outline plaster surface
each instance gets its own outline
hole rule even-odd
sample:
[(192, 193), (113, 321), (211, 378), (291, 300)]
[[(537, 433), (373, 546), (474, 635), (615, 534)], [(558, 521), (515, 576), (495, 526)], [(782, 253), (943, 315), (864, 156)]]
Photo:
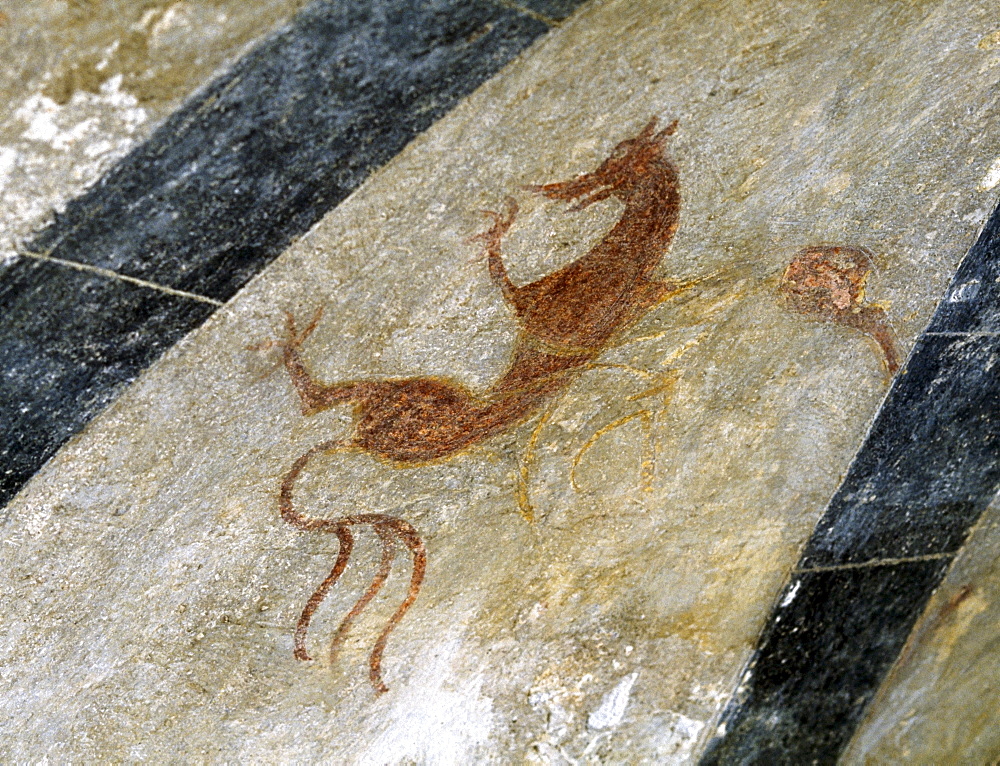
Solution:
[[(176, 340), (185, 335), (411, 140), (548, 29), (545, 23), (491, 1), (423, 0), (366, 0), (360, 3), (314, 0), (288, 24), (266, 38), (199, 90), (88, 189), (61, 208), (51, 189), (24, 176), (21, 202), (60, 208), (42, 230), (16, 246), (19, 257), (0, 262), (3, 312), (0, 325), (0, 429), (10, 435), (0, 446), (0, 504), (5, 504), (50, 456)], [(22, 137), (37, 142), (47, 135), (65, 151), (98, 140), (97, 123), (71, 111), (58, 116), (71, 128), (37, 120)], [(227, 41), (213, 32), (199, 39), (217, 54)], [(57, 176), (66, 168), (39, 155), (39, 170)], [(83, 8), (97, 19), (90, 26), (100, 28), (101, 5)], [(178, 9), (163, 16), (177, 22)], [(108, 62), (94, 70), (103, 77)]]
[(188, 96), (261, 36), (290, 17), (303, 4), (303, 0), (264, 0), (250, 4), (226, 0), (140, 0), (132, 3), (115, 0), (28, 0), (4, 6), (0, 29), (0, 97), (8, 107), (0, 118), (0, 189), (5, 203), (0, 214), (0, 258), (13, 258), (21, 242), (78, 193), (98, 180), (102, 173), (146, 136)]
[(994, 503), (985, 514), (930, 602), (858, 731), (842, 759), (844, 764), (919, 763), (995, 763), (1000, 757), (1000, 647), (995, 627), (1000, 617), (1000, 505)]
[[(373, 763), (691, 761), (698, 753), (811, 529), (833, 494), (887, 388), (877, 348), (856, 332), (789, 312), (777, 299), (778, 281), (791, 256), (807, 243), (842, 243), (871, 248), (879, 269), (868, 285), (869, 299), (885, 304), (905, 356), (997, 198), (985, 181), (1000, 150), (995, 83), (1000, 52), (980, 43), (995, 31), (992, 11), (972, 2), (863, 5), (846, 2), (775, 4), (600, 2), (585, 8), (409, 146), (153, 368), (50, 462), (11, 504), (0, 560), (6, 602), (0, 636), (3, 727), (19, 734), (0, 743), (5, 758), (233, 760), (260, 757)], [(404, 559), (331, 666), (322, 647), (379, 565), (375, 540), (360, 536), (351, 566), (317, 614), (310, 641), (318, 660), (303, 665), (291, 657), (297, 612), (337, 557), (334, 537), (297, 533), (277, 517), (277, 488), (293, 460), (316, 443), (348, 433), (353, 416), (346, 407), (303, 419), (275, 351), (260, 343), (281, 336), (285, 309), (304, 321), (321, 305), (326, 313), (303, 351), (322, 380), (438, 375), (481, 391), (504, 370), (517, 327), (469, 237), (484, 228), (480, 213), (516, 194), (523, 210), (503, 249), (515, 282), (533, 280), (587, 252), (621, 214), (612, 200), (575, 213), (526, 193), (523, 185), (566, 179), (592, 168), (654, 116), (681, 121), (670, 151), (681, 171), (681, 228), (661, 267), (662, 276), (709, 279), (652, 311), (580, 378), (541, 424), (536, 419), (446, 462), (401, 470), (354, 454), (317, 460), (301, 484), (301, 503), (316, 515), (379, 511), (408, 519), (428, 543), (428, 575), (419, 599), (389, 642), (382, 671), (391, 691), (375, 697), (364, 666), (371, 643), (405, 592)], [(519, 511), (516, 486), (532, 442), (528, 487), (534, 523)], [(645, 444), (639, 410), (653, 423), (652, 480), (643, 486)]]

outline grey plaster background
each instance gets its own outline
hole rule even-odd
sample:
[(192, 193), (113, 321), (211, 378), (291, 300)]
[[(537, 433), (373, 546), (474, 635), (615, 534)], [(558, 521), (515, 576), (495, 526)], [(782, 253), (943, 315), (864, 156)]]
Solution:
[[(822, 241), (870, 246), (881, 264), (868, 294), (887, 305), (905, 351), (919, 331), (998, 195), (987, 179), (999, 150), (996, 79), (1000, 52), (980, 43), (995, 31), (992, 10), (974, 3), (863, 4), (845, 2), (772, 4), (599, 2), (581, 12), (417, 140), (158, 364), (44, 469), (13, 503), (0, 554), (0, 578), (10, 594), (0, 632), (3, 726), (19, 736), (0, 745), (6, 759), (163, 760), (318, 759), (364, 763), (691, 761), (712, 726), (803, 543), (836, 486), (886, 389), (878, 357), (863, 337), (787, 313), (775, 300), (776, 277), (799, 246)], [(637, 132), (652, 115), (681, 119), (673, 149), (683, 181), (682, 225), (662, 273), (685, 278), (727, 268), (729, 276), (664, 305), (634, 328), (635, 343), (607, 353), (602, 361), (678, 378), (672, 396), (641, 404), (656, 412), (657, 473), (648, 492), (639, 481), (642, 434), (628, 426), (609, 433), (580, 460), (577, 488), (568, 480), (573, 458), (597, 430), (641, 405), (628, 398), (647, 387), (641, 377), (614, 367), (584, 375), (541, 431), (530, 485), (539, 520), (531, 526), (519, 516), (513, 487), (533, 423), (440, 465), (394, 470), (359, 457), (318, 461), (302, 483), (301, 501), (313, 514), (358, 508), (404, 515), (428, 540), (429, 570), (422, 597), (389, 643), (384, 670), (390, 693), (374, 699), (363, 666), (369, 644), (404, 591), (404, 561), (333, 667), (291, 659), (292, 631), (298, 610), (335, 558), (335, 541), (294, 532), (277, 518), (276, 488), (292, 460), (315, 443), (346, 432), (352, 417), (344, 409), (303, 420), (274, 354), (247, 348), (280, 332), (283, 308), (304, 317), (323, 304), (327, 314), (306, 350), (323, 379), (439, 374), (480, 389), (500, 373), (510, 353), (514, 324), (467, 237), (483, 227), (478, 211), (517, 193), (525, 207), (505, 249), (515, 280), (529, 280), (584, 252), (618, 216), (613, 202), (575, 214), (517, 191), (526, 184), (567, 178), (594, 167), (618, 141)], [(376, 546), (367, 538), (317, 620), (311, 639), (317, 651), (377, 566)]]
[(0, 118), (0, 189), (4, 203), (0, 216), (0, 257), (12, 258), (20, 242), (82, 190), (97, 181), (100, 175), (178, 107), (182, 100), (261, 37), (304, 5), (306, 0), (262, 0), (252, 3), (223, 0), (27, 0), (0, 5), (0, 97), (7, 106)]

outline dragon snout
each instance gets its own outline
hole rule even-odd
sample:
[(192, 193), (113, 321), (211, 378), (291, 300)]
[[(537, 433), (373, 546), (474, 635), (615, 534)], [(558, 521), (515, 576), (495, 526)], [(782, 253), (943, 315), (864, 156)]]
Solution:
[(531, 185), (523, 187), (528, 191), (546, 196), (551, 199), (570, 202), (579, 200), (574, 207), (581, 208), (608, 197), (613, 191), (615, 183), (614, 179), (605, 177), (609, 174), (598, 172), (584, 174), (570, 181), (553, 183), (541, 185)]

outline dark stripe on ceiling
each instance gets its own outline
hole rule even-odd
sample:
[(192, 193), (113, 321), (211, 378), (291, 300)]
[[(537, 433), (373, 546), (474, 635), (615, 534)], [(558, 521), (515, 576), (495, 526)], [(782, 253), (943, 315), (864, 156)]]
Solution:
[[(214, 310), (213, 304), (100, 274), (100, 269), (219, 301), (227, 299), (404, 146), (549, 28), (514, 4), (476, 0), (317, 0), (188, 102), (24, 248), (25, 252), (97, 268), (89, 273), (26, 256), (0, 267), (0, 429), (0, 508), (5, 504), (57, 449), (109, 403), (126, 384)], [(546, 9), (559, 18), (580, 2), (559, 2)]]
[(511, 4), (523, 7), (554, 20), (561, 20), (567, 17), (577, 9), (586, 0), (511, 0)]
[(893, 386), (864, 443), (811, 538), (779, 601), (701, 762), (705, 764), (834, 764), (860, 722), (864, 710), (902, 649), (913, 625), (970, 531), (1000, 487), (1000, 299), (997, 280), (1000, 257), (1000, 211), (998, 207), (960, 267), (945, 298)]
[(126, 384), (192, 328), (198, 325), (216, 309), (212, 304), (181, 298), (156, 290), (42, 261), (22, 258), (0, 270), (0, 359), (2, 363), (0, 405), (0, 501), (1, 508), (55, 451), (116, 397)]
[(26, 246), (29, 251), (97, 266), (147, 281), (225, 301), (380, 166), (548, 28), (538, 20), (486, 0), (372, 0), (349, 2), (312, 3), (287, 28), (265, 42), (180, 110), (87, 193), (70, 203), (61, 218)]

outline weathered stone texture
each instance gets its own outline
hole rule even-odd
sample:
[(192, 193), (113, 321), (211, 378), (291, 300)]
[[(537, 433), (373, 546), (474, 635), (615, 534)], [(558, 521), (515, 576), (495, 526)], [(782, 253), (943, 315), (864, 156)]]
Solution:
[[(996, 24), (992, 9), (978, 3), (666, 3), (619, 1), (589, 5), (412, 143), (153, 368), (49, 464), (12, 503), (0, 557), (5, 603), (0, 638), (3, 727), (18, 734), (0, 743), (4, 758), (75, 760), (320, 760), (360, 763), (690, 761), (700, 750), (805, 542), (843, 475), (887, 388), (879, 349), (848, 328), (808, 320), (780, 305), (777, 284), (789, 259), (807, 243), (843, 243), (871, 248), (880, 269), (868, 284), (869, 298), (883, 303), (907, 353), (997, 198), (980, 184), (1000, 150), (996, 50), (977, 45)], [(515, 282), (531, 281), (585, 253), (621, 214), (612, 200), (576, 213), (524, 191), (524, 185), (563, 180), (591, 169), (654, 116), (681, 121), (670, 151), (681, 171), (681, 226), (659, 273), (680, 279), (716, 275), (651, 312), (573, 386), (537, 431), (528, 476), (534, 524), (518, 513), (516, 483), (538, 420), (439, 464), (400, 469), (356, 454), (317, 459), (301, 481), (299, 500), (314, 515), (383, 511), (414, 523), (428, 545), (428, 575), (419, 599), (389, 641), (382, 670), (390, 692), (374, 696), (365, 664), (370, 645), (407, 588), (405, 557), (331, 665), (323, 646), (379, 566), (374, 538), (360, 534), (351, 565), (317, 614), (308, 643), (317, 660), (303, 665), (292, 658), (292, 632), (301, 606), (337, 558), (334, 536), (300, 533), (279, 520), (277, 498), (281, 478), (295, 459), (314, 444), (349, 433), (353, 414), (345, 407), (304, 419), (270, 340), (282, 335), (285, 309), (304, 321), (322, 304), (327, 312), (303, 352), (323, 381), (437, 374), (481, 391), (505, 369), (517, 328), (470, 236), (484, 229), (480, 212), (516, 194), (523, 210), (503, 249)], [(604, 428), (643, 409), (652, 418), (656, 466), (650, 488), (643, 488), (641, 418)]]

